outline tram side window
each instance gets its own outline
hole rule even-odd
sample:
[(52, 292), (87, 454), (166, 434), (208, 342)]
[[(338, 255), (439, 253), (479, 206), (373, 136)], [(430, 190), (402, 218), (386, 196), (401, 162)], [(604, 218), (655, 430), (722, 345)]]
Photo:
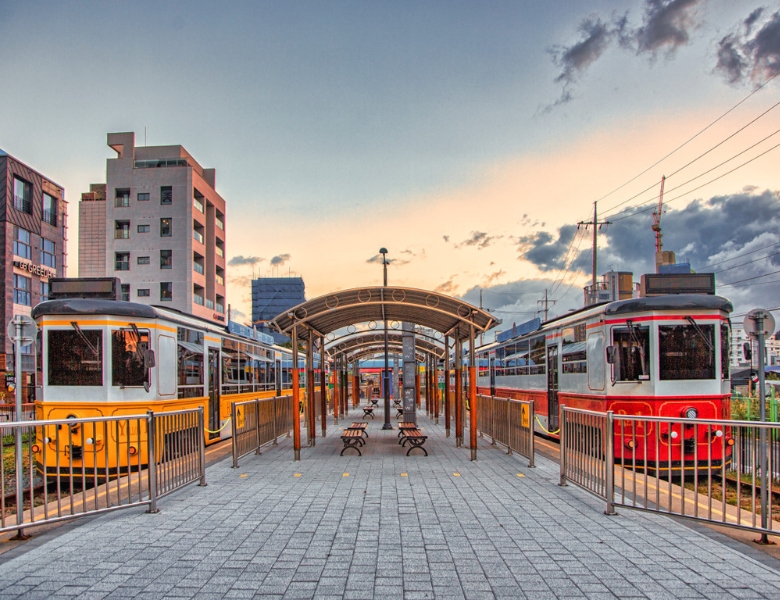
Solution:
[(714, 325), (700, 325), (695, 323), (690, 325), (659, 326), (659, 368), (661, 380), (692, 380), (715, 379)]
[(730, 365), (731, 343), (730, 326), (724, 322), (721, 326), (721, 373), (722, 379), (728, 379), (730, 376)]
[(112, 333), (111, 339), (112, 343), (112, 385), (124, 387), (140, 387), (149, 381), (150, 371), (144, 366), (144, 351), (149, 349), (149, 332), (145, 331), (129, 329), (118, 329)]
[(54, 386), (103, 386), (102, 343), (102, 331), (98, 330), (77, 330), (48, 331), (48, 384)]
[(632, 326), (624, 328), (614, 328), (612, 332), (613, 336), (613, 344), (617, 352), (617, 359), (614, 364), (613, 376), (616, 381), (633, 381), (650, 379), (649, 360), (649, 327)]
[(575, 326), (566, 328), (562, 331), (562, 369), (564, 373), (587, 373), (586, 329), (585, 324), (580, 324)]
[(529, 369), (529, 374), (546, 374), (546, 345), (545, 336), (537, 336), (530, 340)]

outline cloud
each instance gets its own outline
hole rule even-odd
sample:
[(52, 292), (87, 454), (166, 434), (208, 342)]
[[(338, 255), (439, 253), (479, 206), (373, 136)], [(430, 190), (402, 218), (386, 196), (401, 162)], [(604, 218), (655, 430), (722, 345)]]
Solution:
[(237, 255), (230, 259), (227, 266), (240, 266), (249, 265), (253, 266), (265, 260), (264, 258), (253, 256), (249, 256), (245, 257), (242, 255)]
[(629, 26), (628, 13), (619, 16), (614, 14), (607, 19), (593, 13), (582, 20), (577, 29), (578, 39), (567, 45), (556, 45), (548, 49), (554, 64), (561, 70), (554, 81), (562, 85), (561, 96), (553, 103), (542, 110), (547, 113), (553, 108), (571, 101), (573, 97), (573, 87), (593, 64), (600, 59), (615, 42), (623, 49), (634, 50), (637, 55), (649, 55), (652, 59), (663, 49), (670, 58), (676, 49), (689, 43), (693, 32), (699, 25), (701, 20), (697, 10), (706, 0), (645, 0), (642, 22), (636, 27)]
[(453, 282), (458, 275), (452, 275), (448, 280), (434, 288), (435, 292), (443, 294), (452, 295), (456, 292), (458, 286)]
[(465, 246), (475, 246), (479, 249), (485, 248), (492, 244), (496, 240), (501, 238), (504, 236), (491, 236), (484, 232), (472, 231), (471, 236), (454, 247), (461, 248)]
[(557, 239), (550, 233), (543, 231), (518, 238), (518, 251), (521, 255), (518, 259), (529, 261), (542, 271), (546, 271), (564, 268), (569, 247), (577, 230), (577, 225), (565, 225), (559, 229)]
[[(636, 45), (637, 53), (648, 53), (654, 55), (661, 49), (665, 49), (670, 55), (679, 47), (689, 43), (691, 32), (698, 27), (700, 21), (696, 10), (705, 0), (647, 0), (645, 4), (645, 13), (643, 22), (641, 26), (628, 35), (628, 39), (633, 41)], [(625, 44), (626, 37), (621, 38)]]
[(554, 82), (563, 84), (562, 94), (556, 104), (560, 104), (570, 101), (572, 97), (570, 89), (572, 84), (576, 82), (584, 71), (600, 57), (608, 47), (615, 33), (602, 19), (592, 15), (584, 19), (580, 24), (578, 28), (580, 39), (568, 46), (555, 46), (548, 50), (555, 64), (562, 70)]
[(780, 11), (764, 17), (763, 9), (755, 9), (731, 32), (719, 40), (717, 47), (717, 64), (715, 68), (729, 83), (733, 85), (751, 82), (757, 84), (780, 73)]
[(271, 266), (282, 266), (286, 264), (290, 260), (291, 256), (289, 253), (285, 253), (273, 257), (270, 261)]
[(487, 276), (481, 285), (489, 286), (502, 277), (506, 275), (506, 271), (499, 269), (499, 270)]
[[(388, 265), (393, 264), (397, 266), (400, 266), (408, 264), (411, 262), (410, 260), (393, 258), (387, 258)], [(366, 260), (366, 263), (373, 264), (382, 264), (382, 258), (383, 258), (381, 254), (377, 254)]]

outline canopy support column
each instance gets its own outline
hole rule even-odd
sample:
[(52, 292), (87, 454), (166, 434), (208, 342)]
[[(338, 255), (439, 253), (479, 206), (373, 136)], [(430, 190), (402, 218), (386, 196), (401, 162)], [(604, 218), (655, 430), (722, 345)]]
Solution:
[(334, 416), (334, 424), (338, 424), (339, 420), (340, 406), (340, 388), (338, 380), (339, 356), (337, 355), (334, 360), (332, 375), (333, 381), (333, 393), (332, 397)]
[(355, 359), (353, 366), (352, 380), (353, 398), (353, 407), (358, 408), (360, 403), (359, 376), (359, 360)]
[(326, 371), (325, 367), (326, 363), (325, 346), (325, 340), (324, 336), (320, 336), (320, 380), (321, 394), (320, 398), (321, 420), (321, 425), (322, 437), (326, 438), (327, 420), (327, 390)]
[(434, 357), (433, 359), (434, 369), (433, 378), (434, 388), (435, 407), (434, 422), (437, 426), (439, 423), (440, 405), (441, 404), (438, 384), (439, 374), (439, 365), (438, 358)]
[(463, 440), (463, 404), (462, 365), (462, 343), (460, 339), (456, 339), (455, 344), (455, 425), (456, 447), (462, 446)]
[(471, 458), (472, 462), (477, 460), (477, 429), (478, 425), (477, 420), (477, 399), (476, 386), (477, 368), (475, 360), (475, 331), (473, 321), (470, 325), (469, 336), (469, 392), (470, 414), (470, 438)]
[(314, 341), (313, 337), (310, 333), (307, 343), (306, 350), (306, 380), (307, 402), (307, 424), (308, 442), (311, 447), (315, 446), (316, 430), (315, 391), (313, 361), (313, 351)]
[(446, 437), (450, 438), (450, 422), (451, 418), (450, 401), (450, 371), (449, 348), (449, 336), (444, 336), (444, 405), (445, 425)]
[(299, 381), (298, 358), (298, 348), (297, 325), (293, 325), (292, 330), (292, 380), (293, 422), (294, 461), (300, 461), (300, 451), (301, 447), (300, 430), (300, 396)]

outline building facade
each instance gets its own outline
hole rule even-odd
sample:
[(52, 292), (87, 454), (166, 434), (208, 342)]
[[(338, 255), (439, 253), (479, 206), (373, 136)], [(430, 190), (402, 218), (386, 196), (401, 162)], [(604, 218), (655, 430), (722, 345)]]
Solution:
[[(164, 305), (217, 322), (225, 323), (226, 298), (226, 202), (215, 190), (215, 169), (205, 169), (181, 146), (135, 147), (135, 133), (109, 133), (107, 143), (118, 155), (107, 160), (105, 201), (83, 197), (79, 215), (85, 219), (79, 230), (92, 232), (101, 219), (101, 210), (105, 211), (102, 232), (89, 234), (89, 241), (80, 246), (80, 257), (91, 276), (119, 277), (122, 282), (122, 299), (141, 303)], [(104, 242), (102, 273), (92, 257), (100, 254)]]
[[(31, 307), (48, 298), (49, 282), (50, 277), (67, 276), (67, 205), (62, 187), (0, 149), (0, 240), (5, 256), (0, 267), (2, 273), (4, 324), (0, 329), (0, 339), (3, 349), (0, 359), (2, 371), (13, 371), (13, 343), (6, 337), (6, 325), (15, 314), (30, 315)], [(26, 393), (33, 385), (31, 374), (35, 372), (35, 361), (32, 345), (23, 348), (22, 365), (26, 380), (22, 382), (26, 400), (31, 397)]]
[(277, 343), (282, 343), (289, 340), (286, 336), (270, 330), (265, 323), (292, 307), (305, 301), (305, 285), (302, 277), (276, 277), (274, 278), (258, 278), (252, 280), (252, 321), (257, 329), (265, 333), (272, 335)]
[[(732, 338), (730, 363), (733, 368), (744, 368), (758, 365), (757, 346), (757, 341), (746, 334), (742, 323), (737, 319), (732, 322)], [(780, 364), (780, 330), (778, 332), (765, 338), (765, 364), (768, 366), (776, 366)], [(744, 345), (746, 342), (750, 343), (752, 358), (748, 360), (744, 353)]]
[(106, 221), (106, 184), (91, 184), (90, 192), (82, 193), (79, 205), (79, 237), (78, 272), (80, 277), (101, 277), (105, 275), (106, 241), (105, 237)]

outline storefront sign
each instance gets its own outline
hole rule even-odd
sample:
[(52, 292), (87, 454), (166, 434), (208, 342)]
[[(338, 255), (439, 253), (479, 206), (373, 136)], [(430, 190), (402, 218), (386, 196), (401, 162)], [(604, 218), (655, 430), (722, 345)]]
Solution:
[(39, 276), (48, 278), (52, 277), (56, 277), (56, 272), (51, 270), (48, 268), (30, 263), (18, 261), (13, 261), (13, 265), (18, 268), (31, 274)]

